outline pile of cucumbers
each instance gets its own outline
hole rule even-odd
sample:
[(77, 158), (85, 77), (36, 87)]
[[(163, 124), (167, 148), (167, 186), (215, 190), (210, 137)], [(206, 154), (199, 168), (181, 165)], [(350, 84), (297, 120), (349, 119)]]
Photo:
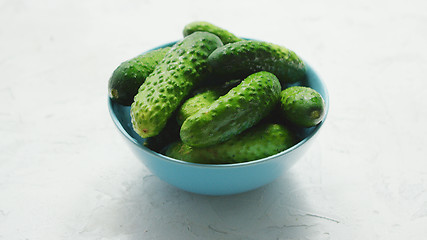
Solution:
[(108, 85), (110, 98), (118, 103), (131, 106), (130, 111), (133, 128), (144, 140), (147, 147), (166, 156), (190, 162), (206, 164), (220, 164), (246, 162), (270, 156), (292, 147), (300, 140), (297, 133), (301, 129), (315, 126), (321, 122), (325, 113), (325, 105), (322, 96), (313, 89), (305, 86), (307, 68), (302, 59), (289, 49), (269, 42), (242, 39), (226, 30), (207, 22), (198, 21), (185, 25), (183, 38), (172, 46), (151, 51), (124, 62), (113, 72)]

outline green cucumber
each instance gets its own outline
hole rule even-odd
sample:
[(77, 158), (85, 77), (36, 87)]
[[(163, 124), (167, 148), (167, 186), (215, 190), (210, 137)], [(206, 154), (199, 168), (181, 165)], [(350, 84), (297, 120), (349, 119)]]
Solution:
[(219, 27), (208, 22), (202, 21), (196, 21), (186, 25), (184, 28), (183, 33), (184, 36), (187, 36), (197, 31), (209, 32), (218, 36), (224, 44), (241, 41), (243, 39), (241, 39), (237, 37), (233, 34), (226, 30)]
[(131, 118), (134, 130), (143, 138), (155, 136), (162, 130), (171, 116), (197, 84), (205, 79), (208, 73), (207, 60), (208, 56), (217, 48), (222, 46), (222, 42), (216, 35), (205, 32), (196, 32), (186, 37), (181, 41), (175, 44), (141, 86), (131, 106)]
[(211, 146), (199, 148), (190, 146), (179, 140), (168, 147), (165, 154), (170, 157), (189, 162), (207, 164), (216, 164), (237, 163), (251, 161), (270, 156), (281, 152), (293, 146), (297, 142), (292, 132), (282, 125), (278, 124), (260, 124), (237, 135), (225, 142)]
[(284, 47), (274, 44), (266, 42), (252, 40), (248, 40), (227, 44), (217, 49), (209, 56), (208, 63), (214, 74), (215, 72), (215, 77), (223, 79), (234, 79), (238, 78), (242, 79), (251, 74), (261, 71), (267, 71), (273, 73), (280, 81), (283, 88), (290, 84), (295, 84), (299, 82), (303, 82), (306, 78), (306, 66), (302, 59), (292, 51)]
[(324, 116), (325, 112), (325, 105), (324, 100), (320, 94), (315, 90), (311, 88), (307, 87), (299, 86), (294, 86), (286, 89), (281, 92), (281, 108), (283, 112), (284, 117), (290, 122), (298, 126), (303, 127), (311, 127), (315, 126), (321, 122)]
[(200, 109), (208, 106), (220, 97), (228, 92), (231, 88), (236, 86), (241, 80), (231, 80), (220, 86), (212, 87), (208, 87), (198, 91), (194, 96), (188, 99), (182, 104), (177, 113), (177, 123), (181, 126), (186, 119), (190, 116), (196, 113)]
[(270, 112), (279, 101), (281, 89), (280, 84), (276, 76), (268, 72), (259, 72), (249, 76), (245, 79), (237, 86), (233, 88), (225, 95), (221, 97), (207, 107), (201, 109), (197, 112), (186, 119), (181, 127), (180, 136), (183, 142), (194, 147), (202, 147), (217, 144), (225, 141), (251, 127), (257, 123)]
[(109, 96), (114, 101), (126, 106), (130, 105), (133, 101), (134, 97), (137, 93), (138, 89), (145, 80), (153, 71), (156, 66), (163, 58), (170, 49), (170, 47), (165, 47), (142, 54), (136, 57), (126, 61), (120, 64), (115, 70), (109, 80), (108, 88)]

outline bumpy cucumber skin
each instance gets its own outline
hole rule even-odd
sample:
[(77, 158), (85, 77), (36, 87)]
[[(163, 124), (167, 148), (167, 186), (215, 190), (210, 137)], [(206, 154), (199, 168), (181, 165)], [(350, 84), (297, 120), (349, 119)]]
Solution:
[(324, 100), (320, 94), (312, 88), (300, 86), (294, 86), (286, 89), (281, 92), (281, 108), (284, 114), (284, 117), (290, 122), (298, 126), (303, 127), (311, 127), (315, 126), (321, 122), (324, 116), (325, 112), (325, 105)]
[(201, 109), (210, 105), (221, 96), (227, 93), (230, 89), (234, 87), (242, 81), (238, 80), (231, 80), (220, 86), (213, 87), (209, 87), (199, 91), (192, 97), (188, 99), (182, 104), (177, 113), (177, 123), (181, 126), (186, 119), (190, 116), (194, 114)]
[(186, 25), (184, 28), (183, 33), (184, 36), (187, 36), (197, 31), (209, 32), (218, 36), (224, 44), (226, 44), (240, 41), (243, 40), (237, 37), (233, 34), (226, 30), (219, 27), (208, 22), (200, 21), (196, 21)]
[(296, 143), (295, 137), (291, 131), (282, 125), (278, 124), (261, 124), (247, 130), (225, 142), (212, 146), (201, 148), (192, 147), (180, 141), (174, 143), (168, 147), (165, 154), (170, 157), (181, 160), (195, 163), (210, 164), (218, 164), (237, 163), (251, 161), (274, 155), (291, 147)]
[(164, 127), (167, 121), (193, 88), (196, 85), (205, 78), (208, 73), (207, 62), (207, 57), (217, 48), (222, 46), (222, 42), (216, 35), (205, 32), (197, 32), (186, 37), (181, 41), (175, 44), (141, 86), (131, 106), (131, 117), (134, 130), (143, 138), (151, 137), (157, 135)]
[(202, 108), (207, 107), (221, 96), (219, 92), (214, 90), (208, 90), (206, 91), (198, 94), (191, 98), (190, 98), (183, 103), (180, 108), (177, 114), (177, 121), (179, 125), (182, 125), (185, 120), (196, 112)]
[(268, 72), (263, 71), (251, 75), (245, 79), (237, 86), (233, 88), (225, 95), (221, 97), (207, 107), (200, 110), (186, 119), (181, 127), (180, 134), (182, 141), (188, 145), (195, 147), (205, 147), (223, 142), (253, 126), (269, 113), (280, 99), (281, 86), (279, 81), (276, 76)]
[(302, 59), (292, 51), (281, 46), (266, 42), (251, 40), (243, 41), (227, 44), (217, 49), (209, 56), (208, 63), (216, 77), (228, 79), (242, 78), (259, 71), (267, 71), (272, 73), (278, 77), (284, 89), (289, 84), (303, 83), (306, 78), (306, 67)]
[(164, 47), (166, 48), (157, 49), (140, 55), (136, 57), (126, 61), (120, 64), (115, 70), (109, 80), (108, 89), (109, 95), (112, 100), (126, 106), (130, 105), (133, 101), (134, 97), (137, 93), (140, 86), (154, 69), (155, 67), (163, 58), (170, 49), (170, 47)]

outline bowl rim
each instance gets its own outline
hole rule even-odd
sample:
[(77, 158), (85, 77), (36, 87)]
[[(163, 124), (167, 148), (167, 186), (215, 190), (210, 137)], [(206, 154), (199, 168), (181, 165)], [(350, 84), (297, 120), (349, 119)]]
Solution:
[[(263, 158), (255, 160), (239, 163), (217, 164), (210, 164), (194, 163), (172, 158), (156, 152), (142, 145), (126, 131), (118, 119), (113, 109), (113, 104), (118, 104), (113, 101), (108, 96), (108, 105), (110, 116), (118, 129), (124, 136), (124, 137), (146, 153), (155, 157), (158, 157), (167, 161), (178, 164), (186, 165), (194, 167), (205, 168), (228, 168), (241, 167), (253, 165), (262, 163), (270, 160), (275, 159), (294, 151), (303, 145), (314, 137), (318, 132), (323, 125), (326, 119), (329, 112), (329, 94), (326, 83), (322, 79), (319, 75), (318, 72), (313, 69), (309, 63), (303, 59), (303, 61), (309, 69), (310, 69), (314, 72), (322, 86), (323, 86), (324, 96), (323, 96), (325, 104), (325, 112), (322, 121), (314, 127), (313, 131), (307, 136), (291, 147), (283, 151), (273, 155)], [(171, 46), (179, 41), (174, 41), (149, 49), (141, 54), (148, 52), (161, 48)]]

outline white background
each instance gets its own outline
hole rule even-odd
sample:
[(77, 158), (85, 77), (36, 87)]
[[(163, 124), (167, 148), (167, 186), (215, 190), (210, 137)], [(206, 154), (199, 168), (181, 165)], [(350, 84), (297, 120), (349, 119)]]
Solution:
[[(188, 0), (176, 1), (132, 0), (46, 1), (0, 0), (0, 240), (71, 239), (75, 240), (198, 239), (356, 239), (427, 239), (427, 153), (426, 146), (427, 126), (427, 3), (423, 1), (332, 1), (192, 1)], [(330, 95), (330, 114), (311, 150), (291, 169), (275, 182), (252, 192), (232, 196), (218, 197), (201, 196), (181, 191), (163, 182), (149, 172), (130, 151), (110, 119), (107, 107), (107, 82), (113, 70), (122, 62), (160, 44), (181, 39), (184, 25), (194, 20), (205, 20), (227, 29), (239, 36), (269, 41), (288, 47), (307, 60), (327, 84)]]

